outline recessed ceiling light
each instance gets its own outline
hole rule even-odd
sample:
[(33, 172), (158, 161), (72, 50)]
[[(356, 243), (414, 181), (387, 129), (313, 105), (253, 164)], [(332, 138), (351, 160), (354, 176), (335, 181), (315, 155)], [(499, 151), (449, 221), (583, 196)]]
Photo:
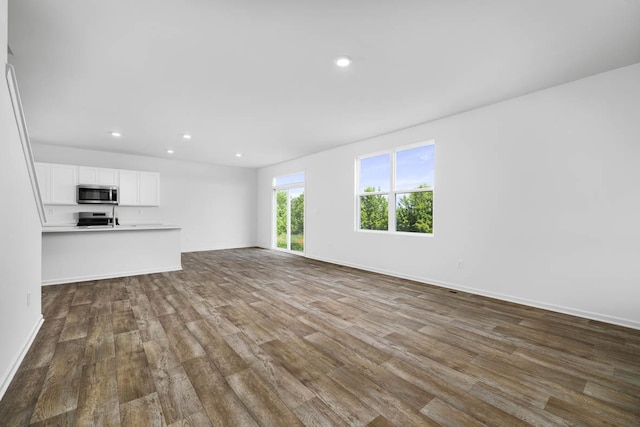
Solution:
[(186, 134), (186, 133), (182, 135), (183, 139), (188, 140), (192, 138), (193, 137), (189, 134)]
[(116, 137), (120, 137), (121, 135), (121, 133), (116, 131), (111, 131), (110, 134), (111, 136)]
[(238, 158), (242, 157), (242, 153), (237, 153), (234, 155)]
[(174, 152), (174, 150), (170, 149), (169, 148), (166, 152), (169, 154), (173, 154)]
[(350, 57), (344, 56), (336, 59), (336, 62), (335, 60), (336, 65), (343, 68), (348, 66), (351, 64), (352, 60)]

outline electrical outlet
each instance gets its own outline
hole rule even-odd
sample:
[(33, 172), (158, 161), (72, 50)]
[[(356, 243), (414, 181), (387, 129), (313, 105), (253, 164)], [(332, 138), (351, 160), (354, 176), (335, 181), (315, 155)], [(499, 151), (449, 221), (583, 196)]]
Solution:
[(27, 304), (28, 308), (30, 306), (31, 298), (31, 293), (29, 292), (27, 292)]
[(54, 208), (53, 207), (49, 207), (47, 208), (47, 212), (49, 215), (53, 215), (54, 211)]
[(138, 209), (138, 214), (141, 215), (143, 214), (143, 209)]
[(462, 269), (464, 268), (464, 264), (463, 260), (458, 260), (457, 263), (457, 267), (458, 269)]

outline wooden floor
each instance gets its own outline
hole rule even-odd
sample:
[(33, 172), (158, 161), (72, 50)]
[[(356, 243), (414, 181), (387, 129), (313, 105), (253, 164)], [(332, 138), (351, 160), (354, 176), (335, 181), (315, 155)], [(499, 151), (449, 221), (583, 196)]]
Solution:
[(173, 425), (282, 426), (367, 425), (371, 426), (454, 425), (640, 425), (640, 331), (633, 330), (305, 259), (301, 257), (257, 248), (183, 254), (184, 271), (43, 288), (43, 307), (45, 322), (0, 405), (0, 426), (48, 425), (113, 426)]

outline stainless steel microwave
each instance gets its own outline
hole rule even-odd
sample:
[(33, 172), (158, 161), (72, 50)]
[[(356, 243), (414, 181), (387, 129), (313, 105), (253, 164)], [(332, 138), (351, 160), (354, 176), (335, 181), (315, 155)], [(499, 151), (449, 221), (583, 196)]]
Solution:
[(106, 204), (117, 205), (119, 202), (119, 190), (117, 186), (93, 185), (81, 185), (83, 184), (77, 186), (77, 204)]

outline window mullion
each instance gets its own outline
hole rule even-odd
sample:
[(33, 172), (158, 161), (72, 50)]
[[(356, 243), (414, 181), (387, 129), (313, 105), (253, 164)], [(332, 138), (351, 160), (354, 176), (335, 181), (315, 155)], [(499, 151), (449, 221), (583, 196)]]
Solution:
[(390, 192), (386, 191), (376, 191), (374, 192), (369, 192), (359, 193), (358, 196), (369, 196), (382, 195), (386, 195)]
[(423, 188), (405, 189), (399, 190), (396, 192), (403, 193), (409, 193), (428, 192), (433, 192), (434, 190), (434, 188), (430, 187), (425, 187)]

